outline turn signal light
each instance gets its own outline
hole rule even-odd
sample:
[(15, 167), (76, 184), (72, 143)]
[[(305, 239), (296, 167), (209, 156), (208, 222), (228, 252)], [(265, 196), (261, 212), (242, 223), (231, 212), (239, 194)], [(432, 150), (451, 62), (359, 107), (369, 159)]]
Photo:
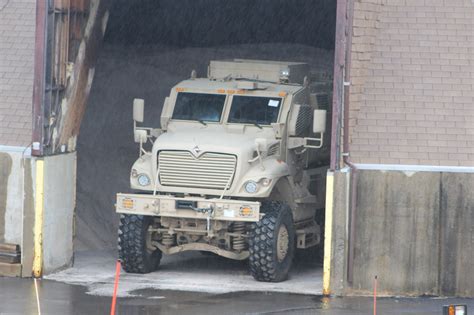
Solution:
[(254, 213), (252, 208), (250, 207), (248, 207), (244, 206), (240, 208), (240, 216), (244, 217), (248, 217), (253, 216), (253, 212)]
[(446, 305), (444, 306), (443, 307), (443, 315), (467, 315), (467, 305)]
[(126, 198), (122, 200), (122, 207), (125, 209), (133, 209), (134, 207), (134, 200), (129, 198)]

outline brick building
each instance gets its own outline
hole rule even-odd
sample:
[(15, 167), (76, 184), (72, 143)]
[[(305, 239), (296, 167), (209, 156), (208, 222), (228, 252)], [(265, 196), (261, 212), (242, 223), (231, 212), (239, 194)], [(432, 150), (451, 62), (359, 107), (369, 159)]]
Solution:
[(354, 161), (360, 163), (459, 166), (474, 166), (474, 6), (471, 0), (440, 1), (436, 0), (375, 0), (371, 1), (356, 1), (354, 13), (351, 78), (350, 117), (351, 150)]
[(350, 135), (342, 147), (336, 142), (333, 156), (342, 156), (345, 162), (335, 164), (328, 178), (328, 190), (335, 192), (327, 196), (326, 221), (325, 267), (331, 271), (326, 272), (325, 292), (370, 294), (374, 274), (379, 276), (380, 290), (387, 294), (423, 294), (472, 296), (474, 279), (468, 276), (473, 267), (474, 231), (474, 88), (474, 2), (470, 0), (357, 0), (338, 2), (338, 27), (336, 41), (334, 110), (344, 112), (347, 127), (341, 132)]
[(31, 143), (32, 123), (32, 104), (35, 33), (35, 18), (36, 0), (0, 0), (0, 145), (26, 147)]

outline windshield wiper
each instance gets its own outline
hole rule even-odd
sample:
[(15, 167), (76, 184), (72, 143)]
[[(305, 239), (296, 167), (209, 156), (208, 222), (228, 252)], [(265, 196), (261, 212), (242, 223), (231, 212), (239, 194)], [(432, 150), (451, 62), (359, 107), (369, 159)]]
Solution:
[(255, 122), (252, 124), (260, 129), (263, 129), (263, 127), (259, 124), (256, 122)]
[(198, 120), (198, 122), (199, 122), (205, 126), (207, 126), (207, 124), (208, 123), (204, 122), (204, 120)]

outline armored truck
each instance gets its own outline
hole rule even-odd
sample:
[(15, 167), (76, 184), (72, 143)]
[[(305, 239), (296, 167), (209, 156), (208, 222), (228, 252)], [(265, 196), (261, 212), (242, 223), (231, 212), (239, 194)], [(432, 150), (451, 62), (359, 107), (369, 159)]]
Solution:
[(134, 273), (147, 273), (157, 269), (163, 254), (169, 255), (187, 251), (209, 252), (231, 259), (248, 261), (251, 275), (258, 281), (279, 282), (287, 278), (296, 249), (308, 249), (321, 243), (321, 225), (317, 219), (324, 205), (325, 176), (328, 157), (326, 122), (327, 112), (320, 103), (321, 93), (314, 93), (310, 70), (306, 63), (235, 59), (210, 62), (207, 78), (198, 78), (194, 70), (190, 77), (174, 86), (164, 101), (159, 128), (143, 127), (144, 115), (144, 99), (135, 99), (133, 105), (134, 139), (139, 145), (139, 156), (130, 171), (130, 185), (134, 193), (117, 193), (116, 212), (120, 214), (118, 249), (124, 271)]

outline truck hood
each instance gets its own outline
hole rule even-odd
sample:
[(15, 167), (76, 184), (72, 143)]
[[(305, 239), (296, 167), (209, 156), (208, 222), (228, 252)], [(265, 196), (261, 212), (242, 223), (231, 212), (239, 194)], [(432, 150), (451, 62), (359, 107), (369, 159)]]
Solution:
[[(151, 170), (153, 181), (157, 180), (156, 188), (162, 192), (187, 193), (213, 195), (220, 196), (223, 191), (223, 181), (229, 174), (229, 160), (224, 160), (209, 162), (209, 155), (201, 166), (190, 170), (190, 159), (184, 162), (175, 156), (171, 158), (165, 154), (164, 175), (168, 179), (158, 180), (154, 174), (158, 174), (158, 161), (160, 151), (189, 151), (198, 161), (204, 153), (217, 153), (235, 155), (237, 159), (227, 195), (247, 197), (260, 197), (268, 195), (277, 178), (288, 174), (287, 164), (280, 161), (273, 157), (266, 157), (260, 162), (253, 157), (256, 147), (255, 138), (266, 139), (269, 146), (277, 142), (273, 137), (273, 131), (263, 129), (258, 131), (233, 133), (223, 128), (209, 128), (181, 128), (175, 131), (169, 131), (160, 135), (154, 143), (151, 158)], [(258, 194), (250, 195), (243, 190), (243, 183), (249, 180), (258, 181), (263, 178), (275, 179), (272, 185), (260, 189)], [(215, 167), (206, 163), (218, 163)], [(219, 165), (223, 165), (223, 169), (219, 171)], [(187, 172), (191, 172), (188, 178)], [(259, 141), (260, 145), (265, 142)], [(180, 163), (184, 163), (181, 168)]]
[(209, 152), (215, 152), (233, 154), (237, 155), (239, 157), (249, 158), (255, 149), (255, 134), (250, 135), (226, 133), (215, 129), (204, 130), (188, 129), (189, 130), (184, 129), (176, 132), (168, 132), (163, 134), (156, 140), (152, 151), (156, 154), (159, 150), (180, 150), (191, 151), (196, 150), (200, 153)]

